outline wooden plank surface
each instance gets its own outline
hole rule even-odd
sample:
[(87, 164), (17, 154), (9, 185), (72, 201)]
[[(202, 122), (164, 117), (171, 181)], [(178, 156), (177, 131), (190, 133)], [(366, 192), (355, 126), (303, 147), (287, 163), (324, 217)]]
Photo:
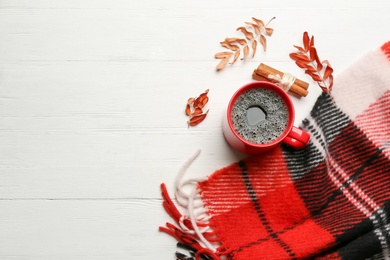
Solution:
[[(187, 173), (187, 178), (206, 177), (218, 169), (243, 157), (227, 147), (221, 132), (221, 118), (230, 97), (238, 87), (250, 81), (253, 69), (262, 62), (311, 82), (309, 97), (299, 99), (292, 97), (297, 111), (296, 124), (300, 122), (308, 112), (320, 90), (288, 57), (295, 44), (301, 44), (302, 33), (306, 31), (316, 36), (316, 44), (320, 57), (331, 61), (336, 75), (365, 53), (389, 40), (390, 2), (384, 0), (372, 1), (308, 1), (202, 1), (149, 0), (145, 1), (71, 0), (66, 1), (33, 0), (0, 0), (0, 255), (1, 259), (173, 259), (175, 240), (158, 232), (158, 226), (170, 220), (161, 206), (159, 183), (165, 182), (172, 192), (175, 175), (184, 161), (199, 147), (203, 152)], [(218, 73), (214, 70), (218, 62), (213, 57), (215, 53), (224, 50), (218, 45), (225, 37), (238, 35), (235, 29), (253, 17), (268, 20), (275, 15), (276, 19), (270, 24), (275, 31), (269, 39), (267, 53), (259, 52), (253, 59), (237, 63)], [(206, 89), (210, 89), (209, 116), (200, 126), (188, 129), (183, 109), (187, 98), (199, 94)]]

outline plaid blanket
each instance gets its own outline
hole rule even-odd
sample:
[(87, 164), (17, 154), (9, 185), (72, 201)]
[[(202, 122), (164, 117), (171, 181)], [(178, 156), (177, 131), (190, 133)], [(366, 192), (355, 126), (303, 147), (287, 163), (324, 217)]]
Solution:
[(164, 207), (176, 221), (176, 225), (168, 224), (160, 229), (174, 236), (183, 244), (187, 245), (196, 252), (196, 259), (233, 259), (237, 260), (262, 259), (390, 259), (390, 61), (390, 41), (364, 56), (335, 78), (335, 82), (331, 96), (325, 93), (319, 96), (312, 110), (303, 122), (301, 127), (311, 134), (310, 144), (304, 150), (293, 150), (283, 145), (267, 153), (246, 159), (216, 171), (207, 179), (196, 183), (196, 193), (205, 211), (204, 215), (197, 215), (190, 211), (183, 215), (175, 206), (163, 184)]

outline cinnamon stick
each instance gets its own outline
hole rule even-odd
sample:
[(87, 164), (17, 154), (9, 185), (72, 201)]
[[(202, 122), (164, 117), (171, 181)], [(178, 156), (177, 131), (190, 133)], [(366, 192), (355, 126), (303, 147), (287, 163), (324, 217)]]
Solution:
[[(278, 75), (283, 78), (284, 73), (271, 67), (261, 63), (256, 70), (253, 71), (252, 77), (257, 80), (274, 81), (268, 77), (270, 75), (274, 76)], [(292, 85), (289, 90), (290, 91), (300, 96), (305, 96), (309, 93), (308, 92), (309, 83), (303, 81), (299, 79), (295, 79), (294, 83)]]
[[(308, 91), (306, 89), (299, 87), (296, 86), (296, 84), (293, 84), (290, 89), (289, 91), (293, 92), (294, 93), (299, 96), (303, 96), (305, 97), (308, 93)], [(252, 75), (253, 79), (261, 81), (270, 81), (270, 79), (262, 76), (258, 74), (254, 71)]]

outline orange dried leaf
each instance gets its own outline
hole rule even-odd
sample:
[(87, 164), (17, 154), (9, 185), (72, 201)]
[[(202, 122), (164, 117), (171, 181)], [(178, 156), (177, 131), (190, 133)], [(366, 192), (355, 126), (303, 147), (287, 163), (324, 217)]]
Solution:
[(306, 55), (297, 53), (292, 53), (288, 56), (291, 56), (289, 57), (296, 61), (309, 62), (310, 62), (310, 60)]
[(230, 58), (233, 53), (231, 52), (221, 52), (223, 53), (218, 53), (214, 56), (218, 59), (222, 59), (219, 64), (218, 64), (216, 68), (218, 72), (220, 70), (221, 70), (226, 66), (229, 61)]
[(273, 29), (271, 28), (265, 28), (265, 31), (268, 36), (272, 36), (273, 32)]
[(311, 73), (310, 71), (304, 71), (311, 76), (314, 81), (322, 81), (322, 79), (319, 75), (315, 73)]
[(301, 68), (302, 68), (306, 69), (308, 65), (306, 62), (298, 61), (294, 62)]
[(310, 40), (310, 45), (309, 43), (310, 47), (312, 47), (314, 46), (314, 36), (312, 36)]
[(234, 38), (236, 37), (232, 38), (225, 38), (225, 41), (229, 43), (237, 42), (236, 41), (240, 38)]
[(252, 44), (252, 51), (253, 49), (252, 57), (252, 59), (255, 55), (257, 47), (257, 41), (253, 41)]
[(224, 47), (229, 49), (233, 51), (237, 51), (239, 48), (239, 46), (232, 44), (229, 43), (225, 41), (224, 42), (220, 42), (220, 44)]
[(328, 78), (332, 75), (333, 71), (333, 68), (331, 67), (329, 62), (327, 61), (322, 62), (327, 65), (326, 66), (324, 73), (324, 76), (322, 76), (326, 79)]
[(196, 108), (192, 113), (191, 115), (193, 116), (198, 115), (203, 113), (203, 110), (200, 108)]
[(241, 45), (244, 45), (248, 42), (244, 39), (238, 38), (240, 39), (238, 39), (235, 41)]
[(293, 45), (293, 47), (294, 47), (300, 51), (301, 52), (306, 52), (303, 48), (299, 46)]
[(237, 50), (235, 54), (234, 53), (234, 57), (232, 63), (233, 65), (239, 57), (241, 52), (240, 50)]
[(215, 53), (215, 58), (219, 59), (223, 59), (227, 57), (231, 57), (229, 56), (233, 53), (231, 52), (220, 52), (216, 54)]
[(264, 35), (260, 35), (260, 42), (263, 47), (264, 51), (266, 51), (267, 45), (266, 39)]
[(243, 58), (240, 59), (243, 60), (244, 60), (248, 58), (249, 54), (249, 49), (248, 45), (245, 45), (243, 49), (244, 54), (243, 57)]
[(194, 103), (195, 99), (196, 98), (189, 98), (187, 102), (188, 105), (190, 105)]
[(189, 104), (186, 105), (185, 113), (187, 116), (191, 115), (191, 109)]
[(202, 122), (206, 117), (209, 111), (208, 109), (205, 113), (193, 116), (187, 123), (188, 123), (188, 126), (195, 126)]
[(247, 24), (253, 27), (256, 33), (256, 34), (260, 34), (261, 32), (260, 26), (257, 24), (256, 24), (249, 22), (244, 22)]
[(235, 30), (242, 31), (240, 32), (244, 33), (245, 37), (249, 40), (253, 40), (254, 38), (254, 37), (253, 33), (248, 31), (245, 27), (239, 27)]
[(264, 22), (263, 21), (258, 19), (254, 17), (251, 18), (261, 27), (264, 27)]
[(307, 32), (305, 31), (303, 35), (303, 43), (305, 52), (309, 51), (310, 43), (310, 39)]

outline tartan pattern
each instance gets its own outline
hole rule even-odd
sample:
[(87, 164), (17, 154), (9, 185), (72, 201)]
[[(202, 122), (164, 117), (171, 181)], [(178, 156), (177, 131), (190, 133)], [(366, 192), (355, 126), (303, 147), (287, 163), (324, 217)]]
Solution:
[[(205, 181), (197, 183), (204, 205), (210, 218), (209, 223), (221, 245), (212, 257), (224, 256), (224, 259), (244, 260), (255, 259), (390, 259), (390, 81), (381, 83), (386, 89), (380, 93), (375, 93), (375, 101), (367, 107), (361, 108), (356, 116), (343, 112), (347, 103), (336, 103), (334, 99), (324, 93), (318, 98), (311, 112), (302, 123), (302, 128), (311, 134), (311, 141), (305, 149), (297, 151), (283, 145), (263, 154), (235, 163), (217, 171)], [(382, 45), (381, 54), (386, 60), (390, 59), (390, 42)], [(390, 61), (386, 71), (390, 74)], [(184, 237), (177, 236), (178, 240)], [(340, 87), (335, 84), (334, 88)]]

